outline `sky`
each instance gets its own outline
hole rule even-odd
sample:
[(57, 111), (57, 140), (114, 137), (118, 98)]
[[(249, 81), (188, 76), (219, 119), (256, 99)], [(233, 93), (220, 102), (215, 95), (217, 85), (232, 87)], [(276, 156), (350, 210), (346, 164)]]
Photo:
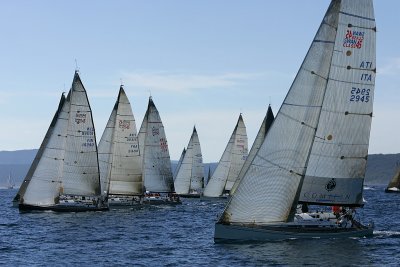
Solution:
[[(197, 129), (201, 145), (204, 162), (215, 162), (219, 160), (241, 112), (246, 126), (250, 148), (252, 144), (269, 105), (277, 112), (301, 64), (329, 4), (330, 0), (283, 0), (275, 1), (253, 0), (205, 0), (199, 1), (177, 0), (55, 1), (51, 0), (33, 1), (0, 1), (0, 151), (38, 148), (57, 108), (61, 93), (70, 89), (75, 69), (78, 68), (91, 105), (98, 143), (115, 102), (121, 81), (130, 100), (136, 121), (136, 127), (140, 128), (150, 95), (158, 109), (166, 131), (171, 159), (178, 160), (182, 150), (188, 143), (194, 124)], [(369, 154), (385, 153), (400, 153), (400, 139), (396, 137), (400, 131), (400, 95), (398, 90), (400, 86), (400, 15), (400, 0), (375, 0), (374, 4), (377, 27), (377, 70), (374, 107)]]

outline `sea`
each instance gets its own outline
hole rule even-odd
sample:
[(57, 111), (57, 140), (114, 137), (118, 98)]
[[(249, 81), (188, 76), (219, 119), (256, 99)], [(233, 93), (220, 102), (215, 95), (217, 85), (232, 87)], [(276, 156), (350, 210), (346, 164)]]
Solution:
[(198, 199), (183, 199), (183, 204), (176, 206), (155, 206), (138, 209), (112, 209), (106, 212), (61, 213), (53, 212), (21, 212), (12, 206), (11, 201), (17, 191), (4, 189), (0, 190), (0, 265), (5, 266), (384, 266), (400, 266), (400, 194), (385, 194), (383, 186), (365, 187), (364, 196), (367, 202), (364, 207), (357, 212), (363, 222), (371, 222), (375, 224), (374, 236), (369, 238), (291, 240), (275, 242), (230, 244), (216, 244), (213, 239), (214, 224), (225, 205), (225, 201), (202, 201)]

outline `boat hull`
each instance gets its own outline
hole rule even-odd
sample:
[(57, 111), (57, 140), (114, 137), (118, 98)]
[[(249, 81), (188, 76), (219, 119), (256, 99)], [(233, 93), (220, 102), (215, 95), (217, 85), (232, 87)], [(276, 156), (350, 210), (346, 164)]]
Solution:
[(184, 198), (200, 198), (200, 194), (179, 194), (178, 193), (179, 197)]
[(396, 188), (397, 189), (386, 188), (385, 191), (387, 193), (400, 193), (400, 190)]
[(100, 207), (92, 205), (93, 206), (85, 205), (70, 205), (58, 204), (47, 206), (40, 206), (25, 204), (19, 204), (18, 207), (20, 211), (45, 211), (66, 212), (77, 212), (98, 211), (105, 211), (109, 210), (109, 206), (102, 206)]
[(284, 225), (258, 226), (237, 225), (216, 223), (215, 228), (214, 241), (217, 243), (228, 243), (248, 241), (275, 241), (293, 239), (303, 239), (322, 238), (326, 239), (333, 238), (367, 237), (373, 235), (373, 226), (360, 228), (322, 227), (311, 227), (309, 226), (305, 227), (301, 226), (295, 227), (285, 227)]

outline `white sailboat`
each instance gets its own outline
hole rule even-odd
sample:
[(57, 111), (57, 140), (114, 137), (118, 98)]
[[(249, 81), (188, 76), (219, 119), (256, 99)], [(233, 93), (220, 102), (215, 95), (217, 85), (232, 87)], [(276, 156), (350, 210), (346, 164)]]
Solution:
[(107, 202), (100, 196), (100, 179), (95, 132), (92, 118), (92, 114), (84, 87), (77, 72), (75, 72), (73, 83), (67, 98), (62, 94), (58, 109), (33, 162), (14, 200), (21, 210), (43, 210), (66, 211), (89, 211), (108, 210)]
[(333, 0), (330, 5), (317, 33), (294, 81), (263, 143), (215, 226), (215, 241), (261, 240), (278, 240), (294, 238), (332, 238), (369, 236), (373, 234), (373, 225), (362, 225), (352, 214), (353, 209), (343, 214), (337, 214), (338, 218), (314, 218), (308, 213), (296, 213), (297, 205), (300, 201), (317, 205), (331, 205), (356, 208), (363, 205), (362, 194), (371, 125), (375, 76), (376, 30), (372, 0)]
[(181, 203), (178, 196), (175, 192), (168, 145), (164, 128), (158, 111), (151, 97), (150, 96), (147, 110), (139, 132), (139, 147), (143, 147), (142, 160), (142, 164), (144, 187), (146, 192), (145, 194), (144, 203), (157, 204), (179, 204)]
[(400, 165), (398, 162), (396, 165), (396, 170), (395, 174), (392, 178), (388, 184), (388, 185), (385, 190), (386, 193), (400, 193)]
[(98, 150), (99, 156), (100, 173), (102, 188), (102, 193), (108, 196), (108, 201), (110, 206), (134, 206), (140, 204), (143, 198), (143, 190), (142, 173), (141, 158), (135, 120), (129, 100), (124, 90), (122, 84), (117, 99), (99, 144)]
[(174, 182), (175, 188), (176, 193), (182, 197), (186, 197), (191, 198), (200, 197), (204, 176), (204, 168), (202, 158), (201, 147), (196, 128), (194, 126), (192, 134), (178, 171)]
[(246, 129), (241, 113), (233, 132), (221, 158), (213, 174), (209, 180), (204, 190), (202, 197), (211, 198), (227, 197), (227, 195), (232, 188), (247, 157), (248, 149), (248, 142)]
[(236, 181), (235, 182), (230, 192), (231, 195), (235, 192), (238, 185), (240, 181), (243, 177), (246, 172), (263, 142), (268, 131), (273, 122), (274, 118), (274, 117), (271, 106), (269, 105), (267, 112), (264, 118), (256, 137), (251, 148), (248, 156), (241, 170)]

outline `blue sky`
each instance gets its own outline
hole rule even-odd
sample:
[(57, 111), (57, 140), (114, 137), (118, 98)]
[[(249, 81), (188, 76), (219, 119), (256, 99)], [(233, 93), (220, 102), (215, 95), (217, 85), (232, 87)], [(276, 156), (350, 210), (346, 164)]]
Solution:
[[(165, 127), (172, 159), (178, 159), (183, 147), (187, 145), (194, 123), (198, 131), (205, 162), (218, 161), (234, 128), (238, 116), (242, 111), (247, 130), (250, 148), (270, 102), (276, 114), (306, 53), (330, 1), (324, 0), (237, 1), (212, 0), (194, 1), (180, 0), (120, 1), (18, 1), (0, 1), (0, 124), (0, 150), (10, 150), (38, 148), (57, 107), (61, 92), (68, 90), (72, 82), (76, 60), (93, 110), (97, 139), (99, 140), (116, 99), (121, 79), (131, 102), (138, 129), (142, 121), (150, 92), (159, 111)], [(373, 120), (369, 153), (400, 153), (399, 129), (400, 101), (400, 48), (399, 44), (400, 0), (376, 0), (374, 4), (378, 31), (377, 42), (377, 73)]]

